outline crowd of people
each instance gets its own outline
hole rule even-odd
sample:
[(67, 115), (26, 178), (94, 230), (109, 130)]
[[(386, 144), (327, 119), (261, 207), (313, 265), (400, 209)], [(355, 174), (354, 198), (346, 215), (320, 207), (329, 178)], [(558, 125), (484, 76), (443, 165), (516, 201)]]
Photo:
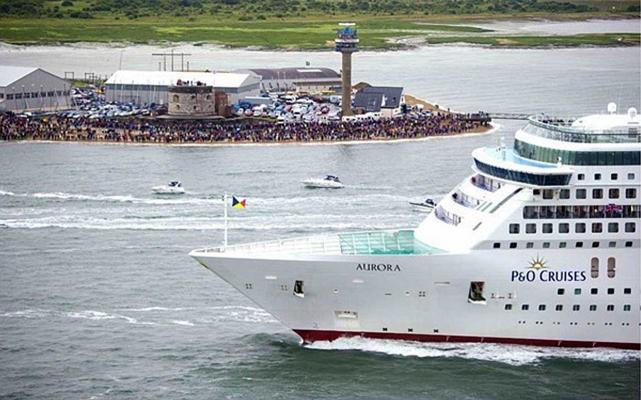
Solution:
[(53, 115), (41, 117), (28, 117), (8, 113), (0, 115), (0, 140), (10, 141), (16, 140), (81, 141), (137, 143), (244, 143), (315, 142), (398, 139), (418, 138), (481, 131), (488, 125), (488, 119), (469, 115), (442, 112), (409, 117), (401, 117), (389, 119), (323, 123), (315, 122), (298, 122), (282, 124), (264, 121), (246, 120), (176, 120), (139, 118), (117, 119), (106, 119), (72, 118)]

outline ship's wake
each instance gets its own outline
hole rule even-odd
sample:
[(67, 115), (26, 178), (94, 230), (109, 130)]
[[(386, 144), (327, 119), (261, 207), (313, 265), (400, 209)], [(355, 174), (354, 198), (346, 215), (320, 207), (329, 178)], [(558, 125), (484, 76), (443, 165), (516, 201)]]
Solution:
[(318, 341), (305, 346), (313, 350), (360, 351), (385, 354), (393, 356), (427, 358), (458, 358), (499, 362), (514, 365), (536, 364), (546, 359), (559, 358), (606, 362), (625, 362), (639, 360), (641, 353), (635, 350), (627, 350), (603, 348), (560, 348), (529, 346), (477, 343), (425, 343), (406, 341), (362, 338), (356, 337), (352, 338), (341, 338), (331, 342), (325, 341)]

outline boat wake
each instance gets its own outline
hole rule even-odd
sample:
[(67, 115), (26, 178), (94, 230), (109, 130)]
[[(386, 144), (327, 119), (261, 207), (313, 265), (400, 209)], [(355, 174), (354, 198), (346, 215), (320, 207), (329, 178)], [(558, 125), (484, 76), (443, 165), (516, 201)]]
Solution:
[(341, 338), (332, 342), (324, 341), (313, 342), (305, 347), (316, 350), (328, 350), (343, 351), (347, 350), (380, 353), (393, 356), (427, 358), (459, 358), (498, 362), (517, 366), (539, 363), (546, 359), (559, 358), (618, 363), (617, 362), (639, 361), (640, 351), (602, 348), (558, 348), (481, 343), (426, 343), (391, 340), (359, 338)]
[(172, 198), (141, 198), (128, 195), (101, 195), (103, 194), (91, 195), (57, 192), (18, 193), (0, 190), (0, 196), (18, 197), (40, 199), (46, 199), (68, 201), (103, 202), (122, 203), (139, 204), (162, 205), (191, 204), (212, 204), (221, 203), (221, 200), (217, 198), (182, 198), (178, 199)]

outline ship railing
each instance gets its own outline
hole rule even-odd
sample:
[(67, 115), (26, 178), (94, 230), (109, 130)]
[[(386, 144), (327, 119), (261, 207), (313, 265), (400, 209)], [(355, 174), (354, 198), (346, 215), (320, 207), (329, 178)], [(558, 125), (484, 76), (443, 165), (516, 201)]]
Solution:
[(276, 253), (300, 255), (305, 254), (340, 255), (389, 255), (438, 253), (443, 251), (425, 245), (415, 240), (412, 228), (403, 230), (383, 230), (311, 236), (299, 238), (287, 239), (232, 245), (225, 248), (211, 248), (199, 250), (203, 252), (261, 254), (272, 254)]
[(536, 116), (529, 118), (529, 125), (523, 128), (524, 132), (555, 140), (579, 143), (636, 143), (641, 142), (641, 133), (639, 127), (634, 126), (624, 128), (612, 129), (605, 131), (600, 131), (574, 127), (570, 126), (573, 121), (572, 119), (556, 118), (545, 116)]

